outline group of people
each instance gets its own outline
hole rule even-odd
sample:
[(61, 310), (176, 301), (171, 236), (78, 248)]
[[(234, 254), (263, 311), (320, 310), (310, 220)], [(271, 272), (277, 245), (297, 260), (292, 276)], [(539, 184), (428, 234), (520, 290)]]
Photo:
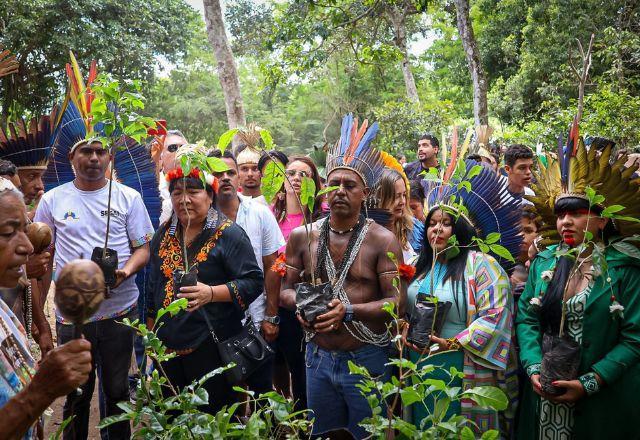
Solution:
[[(216, 342), (237, 336), (249, 321), (270, 345), (276, 355), (247, 377), (243, 386), (259, 394), (273, 389), (293, 399), (297, 409), (308, 409), (314, 436), (367, 438), (362, 422), (372, 414), (369, 402), (357, 386), (363, 376), (350, 373), (349, 362), (365, 367), (372, 376), (391, 381), (394, 329), (399, 327), (406, 356), (419, 365), (431, 364), (443, 367), (425, 374), (424, 379), (443, 379), (443, 370), (463, 372), (450, 387), (494, 386), (504, 391), (510, 403), (504, 411), (483, 407), (469, 399), (453, 400), (446, 414), (465, 416), (477, 434), (495, 428), (503, 439), (638, 438), (633, 416), (640, 416), (635, 396), (640, 387), (640, 260), (633, 257), (640, 229), (631, 217), (640, 216), (640, 181), (624, 156), (613, 161), (611, 146), (587, 148), (576, 135), (558, 153), (539, 160), (530, 148), (517, 144), (505, 149), (504, 162), (478, 139), (466, 157), (457, 157), (457, 150), (442, 164), (438, 138), (427, 133), (417, 141), (417, 161), (405, 165), (372, 145), (379, 127), (344, 116), (340, 138), (327, 152), (326, 163), (316, 164), (307, 156), (260, 151), (254, 130), (240, 131), (235, 148), (223, 151), (191, 144), (179, 130), (164, 132), (146, 158), (157, 170), (151, 201), (110, 174), (113, 156), (91, 132), (87, 116), (71, 101), (59, 127), (30, 137), (18, 129), (0, 135), (0, 286), (0, 438), (37, 437), (42, 412), (57, 398), (65, 395), (64, 418), (74, 416), (65, 429), (65, 438), (88, 438), (91, 398), (98, 376), (101, 417), (119, 414), (118, 402), (130, 399), (129, 366), (137, 344), (133, 329), (120, 324), (123, 318), (143, 318), (175, 357), (157, 366), (176, 388), (183, 388), (224, 364)], [(43, 311), (50, 285), (70, 261), (90, 258), (97, 247), (104, 246), (108, 222), (108, 247), (117, 252), (118, 269), (99, 310), (83, 325), (83, 339), (74, 339), (75, 326), (56, 313), (57, 349)], [(575, 376), (545, 383), (547, 340), (571, 340), (580, 350)], [(425, 300), (447, 305), (442, 327), (422, 346), (410, 337), (412, 319)], [(241, 398), (225, 375), (215, 375), (204, 384), (210, 398), (203, 410), (212, 414)], [(297, 296), (303, 284), (328, 287), (331, 295), (324, 312), (309, 319)], [(389, 408), (417, 427), (427, 427), (436, 402), (432, 398), (400, 408)], [(52, 246), (36, 254), (25, 232), (30, 222), (42, 222), (52, 230)], [(270, 161), (282, 168), (285, 179), (272, 201), (265, 199), (260, 186)], [(180, 158), (187, 153), (213, 157), (225, 164), (224, 170), (183, 169)], [(332, 188), (312, 205), (301, 203), (301, 190), (310, 178), (318, 190)], [(130, 438), (130, 425), (124, 421), (102, 429), (103, 438)], [(158, 310), (185, 297), (187, 309), (154, 322)], [(33, 360), (27, 336), (35, 338), (42, 356), (38, 364)], [(392, 303), (401, 320), (394, 325), (383, 304)], [(64, 184), (59, 181), (65, 159), (74, 169)], [(44, 190), (54, 164), (58, 184)], [(184, 286), (180, 278), (190, 275), (195, 281)]]

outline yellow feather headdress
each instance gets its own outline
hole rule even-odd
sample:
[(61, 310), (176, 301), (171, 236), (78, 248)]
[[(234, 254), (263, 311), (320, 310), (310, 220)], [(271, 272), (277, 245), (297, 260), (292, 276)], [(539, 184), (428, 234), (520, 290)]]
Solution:
[[(556, 228), (556, 216), (554, 209), (556, 202), (562, 198), (573, 197), (589, 200), (586, 194), (588, 186), (598, 194), (604, 196), (603, 208), (619, 205), (625, 207), (615, 214), (627, 217), (640, 218), (640, 181), (630, 179), (638, 168), (637, 164), (625, 169), (626, 156), (622, 156), (610, 165), (612, 146), (607, 146), (601, 154), (593, 147), (587, 152), (582, 138), (577, 137), (577, 128), (574, 124), (571, 136), (566, 148), (562, 150), (557, 159), (547, 153), (547, 167), (540, 161), (536, 179), (537, 183), (531, 186), (536, 196), (525, 196), (533, 203), (543, 225), (543, 237), (550, 241), (560, 240)], [(619, 235), (626, 236), (640, 234), (640, 223), (618, 219), (614, 222)]]

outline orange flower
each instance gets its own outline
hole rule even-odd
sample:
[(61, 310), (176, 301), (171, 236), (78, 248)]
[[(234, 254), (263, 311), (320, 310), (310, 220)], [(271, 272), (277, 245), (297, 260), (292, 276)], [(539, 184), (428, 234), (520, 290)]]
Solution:
[(398, 268), (399, 273), (400, 277), (408, 281), (412, 280), (415, 275), (416, 270), (414, 266), (409, 265), (405, 264), (400, 264)]
[(274, 262), (271, 268), (272, 271), (278, 273), (283, 278), (286, 274), (287, 269), (286, 268), (286, 257), (284, 253), (283, 253), (278, 256), (278, 257)]

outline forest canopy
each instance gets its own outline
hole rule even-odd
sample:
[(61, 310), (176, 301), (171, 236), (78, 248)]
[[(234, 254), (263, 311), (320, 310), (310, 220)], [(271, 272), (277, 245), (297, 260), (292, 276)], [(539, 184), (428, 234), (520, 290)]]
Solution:
[[(456, 1), (378, 0), (274, 1), (229, 0), (222, 4), (223, 19), (235, 61), (246, 120), (269, 128), (277, 145), (289, 152), (307, 152), (337, 138), (340, 116), (348, 111), (378, 120), (382, 126), (378, 146), (391, 152), (407, 151), (410, 158), (418, 135), (428, 131), (438, 134), (455, 124), (468, 127), (478, 120), (478, 107), (473, 105), (477, 84), (485, 87), (488, 122), (496, 129), (494, 140), (553, 148), (576, 114), (578, 82), (571, 66), (581, 65), (578, 40), (586, 47), (592, 33), (594, 38), (589, 75), (584, 90), (583, 134), (610, 138), (631, 151), (640, 145), (640, 3), (627, 1), (567, 0), (492, 0)], [(125, 79), (143, 79), (147, 115), (168, 120), (169, 127), (181, 129), (190, 140), (213, 143), (229, 126), (216, 52), (212, 48), (212, 29), (204, 24), (212, 16), (199, 13), (183, 0), (88, 1), (84, 0), (5, 0), (0, 8), (0, 45), (18, 57), (19, 73), (0, 79), (0, 102), (2, 122), (44, 112), (64, 98), (64, 67), (71, 49), (84, 69), (96, 58), (99, 69)], [(462, 21), (465, 3), (477, 55), (479, 82), (474, 82)], [(205, 9), (218, 1), (205, 0)]]

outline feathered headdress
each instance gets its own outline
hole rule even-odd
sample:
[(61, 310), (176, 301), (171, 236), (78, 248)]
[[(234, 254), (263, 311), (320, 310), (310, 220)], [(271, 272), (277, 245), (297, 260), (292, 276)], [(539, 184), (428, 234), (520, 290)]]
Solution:
[[(519, 201), (513, 198), (504, 196), (507, 189), (501, 182), (496, 173), (472, 160), (468, 160), (462, 163), (458, 163), (457, 138), (457, 132), (454, 131), (451, 154), (451, 160), (438, 181), (421, 180), (425, 195), (426, 213), (438, 208), (444, 207), (455, 211), (475, 229), (478, 238), (485, 239), (492, 233), (501, 234), (498, 243), (509, 251), (512, 256), (518, 256), (522, 240), (520, 219), (521, 214)], [(499, 255), (494, 255), (505, 269), (510, 269), (515, 264)]]
[(476, 134), (475, 145), (472, 152), (473, 153), (485, 158), (491, 159), (491, 154), (489, 150), (489, 141), (494, 129), (487, 125), (481, 125), (476, 127), (475, 132)]
[[(546, 155), (547, 167), (540, 161), (539, 170), (536, 174), (536, 183), (531, 186), (536, 196), (525, 196), (535, 205), (536, 211), (541, 218), (543, 225), (543, 236), (550, 240), (558, 239), (556, 225), (555, 205), (558, 200), (571, 197), (588, 200), (587, 191), (588, 187), (605, 198), (601, 208), (617, 205), (626, 207), (615, 214), (635, 218), (640, 218), (640, 182), (631, 180), (632, 175), (639, 169), (637, 165), (627, 168), (623, 167), (627, 159), (624, 155), (610, 165), (613, 143), (606, 145), (600, 155), (597, 148), (591, 148), (588, 152), (579, 134), (577, 125), (574, 121), (566, 147), (559, 139), (558, 160), (549, 154)], [(640, 223), (615, 219), (616, 228), (621, 235), (626, 236), (640, 233)]]
[(56, 122), (59, 116), (58, 108), (55, 105), (50, 115), (45, 115), (38, 118), (32, 118), (28, 125), (22, 118), (15, 123), (10, 123), (6, 131), (0, 127), (0, 158), (10, 161), (19, 169), (46, 169), (51, 155), (51, 149), (55, 131)]
[(260, 128), (255, 123), (251, 123), (246, 129), (240, 129), (236, 135), (241, 143), (245, 145), (245, 148), (237, 155), (236, 160), (238, 166), (249, 163), (257, 165), (262, 153), (257, 147), (261, 139)]
[[(56, 128), (56, 135), (52, 142), (53, 154), (43, 178), (46, 191), (73, 180), (75, 175), (68, 156), (72, 149), (87, 138), (87, 133), (92, 133), (94, 129), (91, 122), (90, 114), (92, 98), (91, 85), (97, 76), (97, 70), (95, 60), (91, 64), (89, 74), (85, 83), (75, 57), (71, 53), (71, 63), (67, 65), (66, 71), (69, 78), (69, 87), (63, 107), (64, 111)], [(159, 195), (157, 176), (155, 170), (155, 165), (147, 148), (131, 139), (124, 137), (115, 145), (114, 172), (116, 180), (136, 190), (141, 194), (153, 225), (157, 227), (161, 209)], [(157, 126), (158, 134), (161, 134), (162, 128)]]
[(379, 129), (377, 122), (372, 124), (369, 128), (368, 120), (364, 120), (361, 126), (358, 126), (358, 119), (354, 118), (352, 114), (348, 114), (342, 119), (341, 135), (339, 141), (332, 147), (328, 153), (327, 162), (327, 176), (336, 169), (347, 169), (356, 172), (360, 177), (367, 188), (374, 189), (376, 185), (384, 166), (380, 153), (377, 149), (373, 148), (371, 144)]

